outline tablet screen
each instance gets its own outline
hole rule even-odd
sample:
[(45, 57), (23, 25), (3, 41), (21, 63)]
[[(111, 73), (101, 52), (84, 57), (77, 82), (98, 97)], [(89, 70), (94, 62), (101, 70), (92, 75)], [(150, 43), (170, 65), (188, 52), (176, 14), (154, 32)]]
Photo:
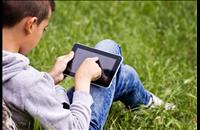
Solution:
[(93, 48), (89, 48), (78, 44), (75, 44), (75, 48), (74, 46), (72, 50), (73, 50), (75, 54), (73, 60), (70, 62), (69, 63), (67, 68), (65, 72), (64, 71), (64, 75), (65, 73), (69, 75), (74, 76), (77, 70), (81, 64), (86, 58), (90, 57), (99, 57), (99, 59), (98, 63), (102, 70), (102, 74), (101, 78), (96, 81), (93, 81), (94, 84), (106, 87), (108, 87), (115, 74), (115, 73), (117, 70), (121, 61), (121, 57), (116, 55), (115, 55), (105, 52)]
[(76, 72), (76, 71), (82, 62), (88, 57), (99, 57), (101, 66), (104, 70), (112, 70), (114, 65), (116, 61), (116, 59), (115, 59), (101, 55), (100, 55), (96, 53), (85, 50), (78, 48), (76, 51), (76, 53), (74, 59), (72, 63), (71, 70), (72, 72)]

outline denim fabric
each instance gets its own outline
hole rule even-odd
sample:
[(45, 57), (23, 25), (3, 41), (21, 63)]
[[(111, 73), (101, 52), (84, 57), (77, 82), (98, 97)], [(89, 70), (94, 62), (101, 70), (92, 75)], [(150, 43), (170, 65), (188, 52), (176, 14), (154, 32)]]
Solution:
[[(137, 107), (142, 104), (144, 105), (148, 104), (150, 97), (150, 93), (144, 89), (144, 88), (135, 70), (130, 66), (123, 63), (122, 63), (116, 75), (109, 88), (102, 88), (92, 85), (91, 84), (91, 88), (90, 92), (93, 98), (94, 103), (92, 104), (91, 108), (92, 112), (90, 126), (90, 130), (102, 130), (104, 125), (106, 121), (113, 101), (119, 101), (123, 102), (126, 106), (126, 107), (133, 108)], [(113, 41), (108, 39), (101, 41), (94, 47), (97, 49), (122, 56), (121, 49), (119, 45)], [(72, 100), (73, 94), (74, 89), (69, 89), (71, 90), (68, 90), (67, 94), (71, 103)]]

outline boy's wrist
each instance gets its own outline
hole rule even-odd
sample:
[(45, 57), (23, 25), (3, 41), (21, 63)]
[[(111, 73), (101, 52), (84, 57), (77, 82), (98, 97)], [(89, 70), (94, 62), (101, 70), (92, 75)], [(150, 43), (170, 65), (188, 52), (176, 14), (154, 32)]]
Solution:
[(75, 90), (80, 91), (88, 92), (89, 94), (90, 88), (91, 78), (90, 78), (86, 76), (83, 77), (75, 76)]
[(53, 78), (54, 82), (55, 85), (55, 77), (53, 72), (51, 71), (49, 71), (48, 74)]
[(53, 78), (55, 86), (57, 84), (64, 79), (64, 75), (63, 74), (59, 74), (53, 71), (50, 71), (48, 72), (51, 77)]

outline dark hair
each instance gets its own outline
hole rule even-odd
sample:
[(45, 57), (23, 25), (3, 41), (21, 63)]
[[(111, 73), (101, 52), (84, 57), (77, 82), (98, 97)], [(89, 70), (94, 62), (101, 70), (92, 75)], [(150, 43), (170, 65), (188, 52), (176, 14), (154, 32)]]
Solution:
[(18, 23), (19, 22), (24, 18), (28, 16), (37, 17), (38, 19), (37, 24), (40, 24), (42, 20), (46, 19), (48, 17), (49, 11), (49, 7), (53, 13), (54, 9), (55, 11), (55, 4), (54, 0), (48, 0), (30, 1), (20, 0), (22, 1), (16, 0), (3, 0), (3, 27), (8, 26), (6, 27), (11, 27)]

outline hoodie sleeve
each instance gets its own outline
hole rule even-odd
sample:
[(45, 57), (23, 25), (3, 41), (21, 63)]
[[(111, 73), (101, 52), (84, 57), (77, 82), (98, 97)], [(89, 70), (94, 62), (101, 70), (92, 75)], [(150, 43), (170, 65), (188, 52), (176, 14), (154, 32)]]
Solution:
[[(43, 77), (43, 75), (37, 76), (32, 75), (31, 79), (28, 79), (28, 77), (24, 78), (23, 91), (25, 97), (23, 98), (24, 100), (24, 110), (28, 112), (29, 114), (35, 118), (39, 119), (43, 126), (47, 128), (50, 128), (56, 130), (87, 130), (89, 129), (89, 125), (91, 118), (91, 110), (90, 108), (93, 102), (91, 95), (88, 93), (79, 91), (75, 91), (73, 95), (73, 101), (71, 105), (70, 104), (70, 109), (63, 109), (62, 105), (57, 98), (56, 93), (55, 86), (47, 79)], [(30, 78), (30, 73), (29, 76)]]
[[(67, 93), (63, 87), (59, 85), (56, 85), (55, 88), (56, 94), (58, 99), (60, 103), (65, 103), (69, 105), (70, 103), (68, 97), (66, 93)], [(43, 77), (49, 81), (52, 85), (54, 85), (54, 81), (52, 77), (46, 72), (41, 72), (42, 75), (43, 73)]]

